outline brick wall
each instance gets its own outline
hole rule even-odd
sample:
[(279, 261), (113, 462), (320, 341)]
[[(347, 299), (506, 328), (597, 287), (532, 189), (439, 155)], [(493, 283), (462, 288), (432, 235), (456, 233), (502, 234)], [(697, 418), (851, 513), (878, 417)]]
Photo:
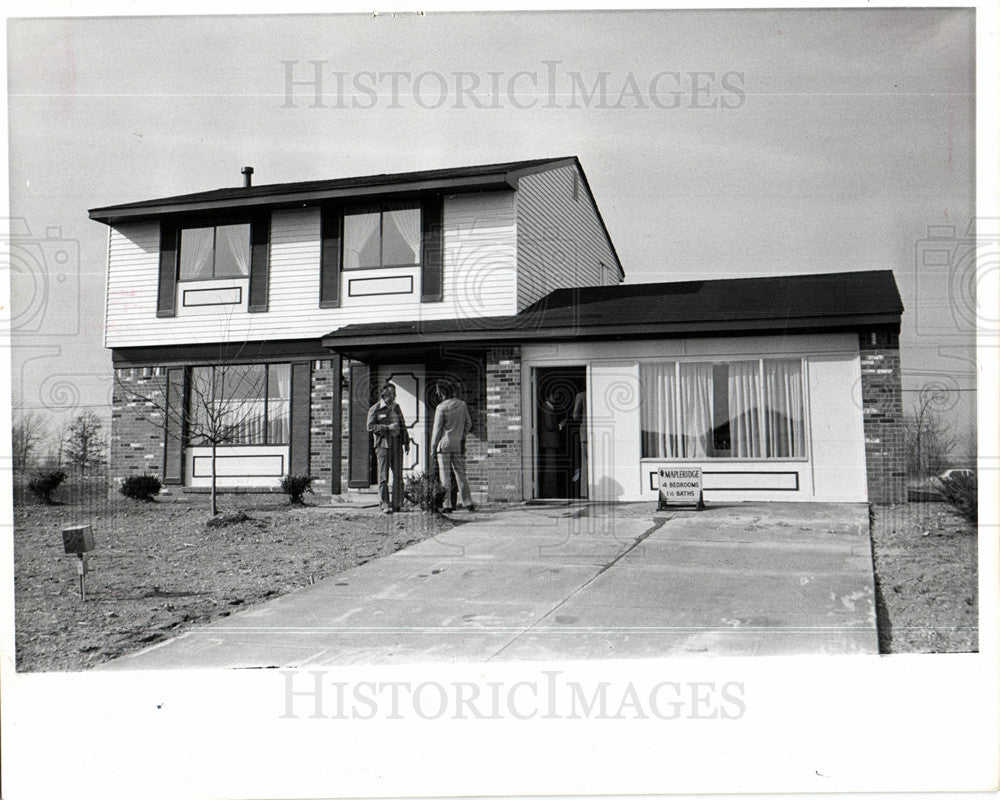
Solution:
[(316, 479), (313, 484), (313, 491), (318, 494), (340, 493), (340, 486), (332, 487), (333, 433), (333, 398), (335, 392), (339, 387), (333, 383), (340, 380), (339, 374), (334, 373), (334, 362), (329, 360), (312, 361), (310, 388), (311, 392), (310, 407), (310, 475)]
[(111, 475), (116, 478), (146, 472), (152, 472), (162, 477), (164, 457), (164, 415), (159, 409), (164, 408), (166, 388), (166, 371), (162, 368), (116, 368), (112, 399), (111, 447)]
[(898, 329), (881, 328), (873, 330), (863, 331), (859, 334), (861, 365), (861, 389), (863, 409), (868, 492), (870, 502), (878, 504), (890, 504), (906, 502), (906, 485), (902, 397)]
[(489, 347), (486, 354), (486, 423), (487, 437), (486, 458), (484, 466), (485, 479), (488, 484), (489, 499), (497, 501), (520, 501), (522, 497), (522, 432), (521, 401), (521, 355), (519, 346)]

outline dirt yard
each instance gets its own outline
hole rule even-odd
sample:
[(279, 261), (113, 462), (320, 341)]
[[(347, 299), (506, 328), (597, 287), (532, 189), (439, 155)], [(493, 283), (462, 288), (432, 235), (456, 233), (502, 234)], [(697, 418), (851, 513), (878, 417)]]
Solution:
[[(208, 527), (208, 495), (176, 495), (148, 503), (92, 491), (84, 493), (60, 490), (67, 504), (47, 506), (26, 499), (14, 509), (16, 665), (19, 671), (81, 670), (174, 635), (194, 625), (218, 619), (246, 607), (399, 550), (464, 521), (456, 515), (455, 522), (414, 511), (388, 516), (355, 505), (291, 507), (284, 495), (226, 495), (221, 505), (227, 514), (242, 512), (250, 519), (218, 527)], [(88, 557), (87, 600), (81, 603), (75, 557), (63, 554), (61, 527), (77, 523), (92, 524), (97, 547)]]
[(938, 502), (926, 502), (875, 508), (872, 532), (877, 590), (880, 648), (883, 653), (936, 653), (973, 652), (978, 651), (977, 528), (955, 513), (950, 505)]

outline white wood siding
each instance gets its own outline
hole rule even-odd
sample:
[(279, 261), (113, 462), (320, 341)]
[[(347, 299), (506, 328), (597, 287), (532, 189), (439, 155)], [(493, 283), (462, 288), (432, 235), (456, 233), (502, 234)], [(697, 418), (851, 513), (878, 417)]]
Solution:
[[(516, 314), (515, 279), (516, 242), (514, 192), (489, 192), (445, 197), (444, 208), (444, 302), (420, 303), (419, 271), (395, 270), (364, 271), (382, 277), (415, 273), (413, 295), (348, 297), (344, 283), (342, 308), (319, 309), (320, 214), (317, 208), (276, 211), (272, 214), (270, 248), (269, 311), (251, 314), (240, 308), (222, 306), (167, 318), (156, 318), (159, 230), (157, 223), (128, 224), (111, 230), (109, 249), (108, 294), (105, 343), (107, 347), (310, 338), (319, 337), (347, 324), (381, 321), (427, 320)], [(349, 271), (345, 280), (361, 277), (358, 271)]]
[(603, 285), (621, 282), (618, 267), (597, 212), (584, 183), (575, 166), (567, 166), (522, 177), (519, 182), (517, 204), (518, 250), (517, 303), (519, 312), (555, 289)]

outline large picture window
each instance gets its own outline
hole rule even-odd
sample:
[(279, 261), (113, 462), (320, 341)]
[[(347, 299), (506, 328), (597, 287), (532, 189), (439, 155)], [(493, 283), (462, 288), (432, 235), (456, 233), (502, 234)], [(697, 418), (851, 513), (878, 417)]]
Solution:
[(412, 266), (420, 264), (421, 223), (421, 208), (416, 204), (384, 204), (350, 210), (344, 213), (343, 242), (343, 269), (374, 268), (388, 266)]
[(646, 364), (640, 365), (642, 438), (642, 457), (647, 458), (682, 459), (729, 458), (747, 459), (800, 458), (805, 456), (802, 363), (800, 359), (759, 359), (723, 363), (677, 362)]
[(212, 439), (227, 445), (279, 445), (289, 443), (290, 415), (290, 364), (279, 364), (236, 365), (195, 367), (191, 370), (188, 425), (191, 445), (209, 444)]
[(182, 228), (180, 232), (180, 253), (179, 280), (201, 280), (248, 277), (250, 271), (250, 223)]

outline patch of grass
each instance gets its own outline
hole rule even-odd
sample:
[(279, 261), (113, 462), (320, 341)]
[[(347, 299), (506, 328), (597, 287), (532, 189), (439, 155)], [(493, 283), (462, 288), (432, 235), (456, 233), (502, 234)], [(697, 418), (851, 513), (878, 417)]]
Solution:
[[(389, 554), (455, 526), (444, 518), (415, 513), (384, 516), (371, 507), (295, 506), (253, 495), (223, 495), (226, 524), (207, 528), (208, 495), (163, 495), (157, 503), (138, 503), (106, 490), (69, 496), (83, 501), (51, 506), (34, 503), (14, 503), (15, 618), (16, 662), (18, 671), (79, 670), (134, 651), (187, 630)], [(92, 524), (97, 548), (88, 555), (87, 600), (80, 602), (75, 557), (63, 554), (61, 527), (73, 523)]]
[(947, 504), (938, 501), (890, 506), (873, 506), (872, 542), (876, 583), (876, 608), (879, 625), (880, 650), (884, 653), (917, 653), (974, 652), (978, 651), (977, 529)]

